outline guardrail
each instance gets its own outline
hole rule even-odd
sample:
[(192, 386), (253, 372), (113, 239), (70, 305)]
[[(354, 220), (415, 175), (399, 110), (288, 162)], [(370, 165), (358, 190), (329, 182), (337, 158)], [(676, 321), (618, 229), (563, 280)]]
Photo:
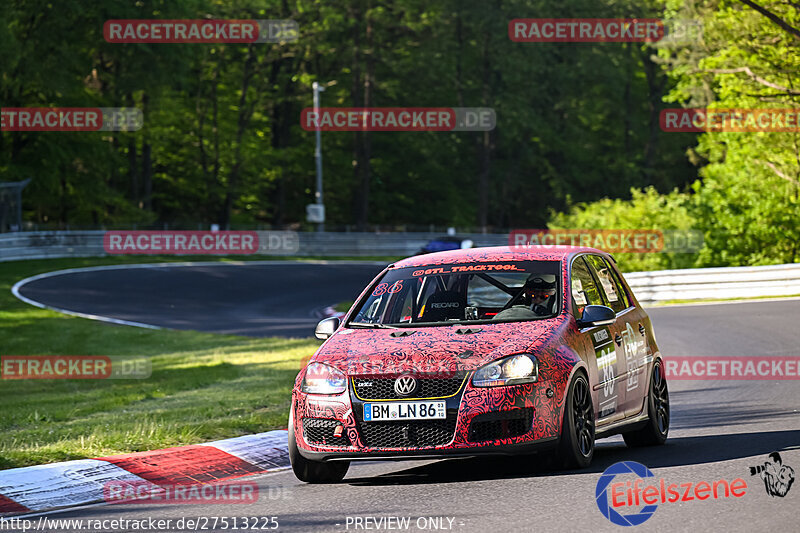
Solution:
[[(403, 257), (415, 254), (427, 243), (434, 238), (441, 237), (443, 233), (374, 233), (346, 232), (342, 233), (326, 232), (319, 233), (313, 232), (258, 231), (262, 245), (256, 255), (327, 256), (394, 256)], [(103, 241), (104, 231), (54, 231), (50, 232), (24, 232), (0, 234), (0, 261), (68, 257), (92, 257), (110, 255), (105, 252)], [(508, 234), (459, 234), (460, 238), (473, 240), (474, 246), (498, 246), (508, 244)], [(270, 245), (270, 236), (281, 237), (275, 246)], [(285, 239), (288, 234), (291, 238)]]
[[(800, 264), (766, 266), (711, 268), (626, 273), (625, 277), (641, 303), (652, 303), (670, 300), (693, 300), (711, 298), (736, 298), (795, 295), (800, 294)], [(262, 248), (258, 255), (335, 256), (407, 256), (415, 254), (430, 240), (442, 236), (442, 233), (365, 233), (351, 232), (339, 233), (327, 232), (321, 233), (299, 232), (291, 250), (276, 248)], [(0, 261), (68, 257), (94, 257), (107, 255), (103, 245), (104, 231), (56, 231), (52, 232), (25, 232), (0, 234)], [(473, 240), (475, 246), (496, 246), (508, 244), (508, 236), (504, 234), (459, 234), (461, 238)], [(257, 232), (261, 234), (284, 234), (288, 232)]]
[(628, 273), (623, 275), (641, 303), (651, 303), (672, 300), (694, 300), (712, 298), (737, 298), (800, 295), (800, 264), (778, 265), (746, 267), (702, 268), (694, 269)]

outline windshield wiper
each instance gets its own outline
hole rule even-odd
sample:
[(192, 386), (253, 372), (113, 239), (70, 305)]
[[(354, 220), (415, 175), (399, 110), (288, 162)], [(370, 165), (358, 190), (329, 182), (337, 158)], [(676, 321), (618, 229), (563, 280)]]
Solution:
[(348, 324), (348, 327), (364, 328), (375, 329), (400, 329), (399, 327), (378, 323), (366, 323), (352, 322)]

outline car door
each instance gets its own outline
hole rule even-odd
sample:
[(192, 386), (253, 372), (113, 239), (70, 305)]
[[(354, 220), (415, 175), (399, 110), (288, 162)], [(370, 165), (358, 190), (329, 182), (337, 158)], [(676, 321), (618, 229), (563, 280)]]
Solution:
[(625, 398), (620, 403), (620, 408), (626, 417), (639, 411), (642, 406), (643, 391), (646, 387), (646, 380), (642, 379), (645, 344), (642, 322), (642, 311), (633, 305), (625, 287), (622, 283), (614, 265), (608, 259), (598, 255), (590, 255), (586, 257), (597, 280), (601, 292), (608, 306), (614, 310), (617, 316), (614, 342), (619, 364), (619, 388)]
[(626, 354), (627, 373), (626, 378), (626, 395), (625, 410), (626, 416), (632, 416), (642, 412), (649, 385), (649, 369), (652, 362), (655, 344), (647, 333), (651, 330), (649, 317), (641, 307), (637, 306), (633, 297), (614, 261), (606, 258), (612, 275), (620, 293), (626, 300), (627, 309), (625, 313), (626, 325), (626, 331), (623, 337), (623, 341), (627, 347)]
[[(624, 393), (619, 385), (618, 379), (620, 371), (618, 356), (613, 339), (618, 333), (618, 327), (616, 323), (612, 325), (580, 329), (580, 334), (589, 340), (594, 356), (590, 353), (587, 362), (597, 377), (592, 389), (597, 398), (598, 426), (623, 418), (624, 413), (621, 407), (624, 397)], [(574, 312), (578, 319), (586, 305), (607, 305), (596, 280), (583, 256), (579, 256), (572, 262), (571, 277), (571, 284)]]

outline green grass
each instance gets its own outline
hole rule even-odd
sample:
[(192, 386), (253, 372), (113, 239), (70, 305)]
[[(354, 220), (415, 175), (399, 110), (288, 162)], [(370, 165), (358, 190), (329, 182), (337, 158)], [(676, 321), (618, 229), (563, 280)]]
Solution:
[(342, 312), (346, 313), (351, 308), (354, 303), (354, 301), (349, 300), (351, 301), (344, 301), (339, 303), (334, 306), (334, 310), (338, 312)]
[(303, 358), (312, 354), (320, 342), (312, 339), (251, 338), (186, 331), (152, 330), (106, 324), (35, 308), (16, 299), (9, 291), (14, 283), (28, 276), (60, 269), (122, 263), (201, 260), (211, 260), (206, 257), (129, 257), (38, 260), (0, 263), (0, 355), (145, 355), (152, 362), (152, 375), (149, 379), (65, 380), (0, 380), (0, 469), (191, 444), (286, 427), (291, 388)]

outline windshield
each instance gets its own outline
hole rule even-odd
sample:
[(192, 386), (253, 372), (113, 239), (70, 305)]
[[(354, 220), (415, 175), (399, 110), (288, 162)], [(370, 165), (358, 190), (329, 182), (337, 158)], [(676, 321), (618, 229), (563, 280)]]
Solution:
[(546, 319), (557, 315), (560, 310), (560, 285), (559, 281), (560, 263), (556, 261), (506, 261), (493, 263), (469, 263), (403, 268), (388, 271), (372, 288), (371, 292), (358, 303), (347, 327), (363, 327), (467, 324)]

